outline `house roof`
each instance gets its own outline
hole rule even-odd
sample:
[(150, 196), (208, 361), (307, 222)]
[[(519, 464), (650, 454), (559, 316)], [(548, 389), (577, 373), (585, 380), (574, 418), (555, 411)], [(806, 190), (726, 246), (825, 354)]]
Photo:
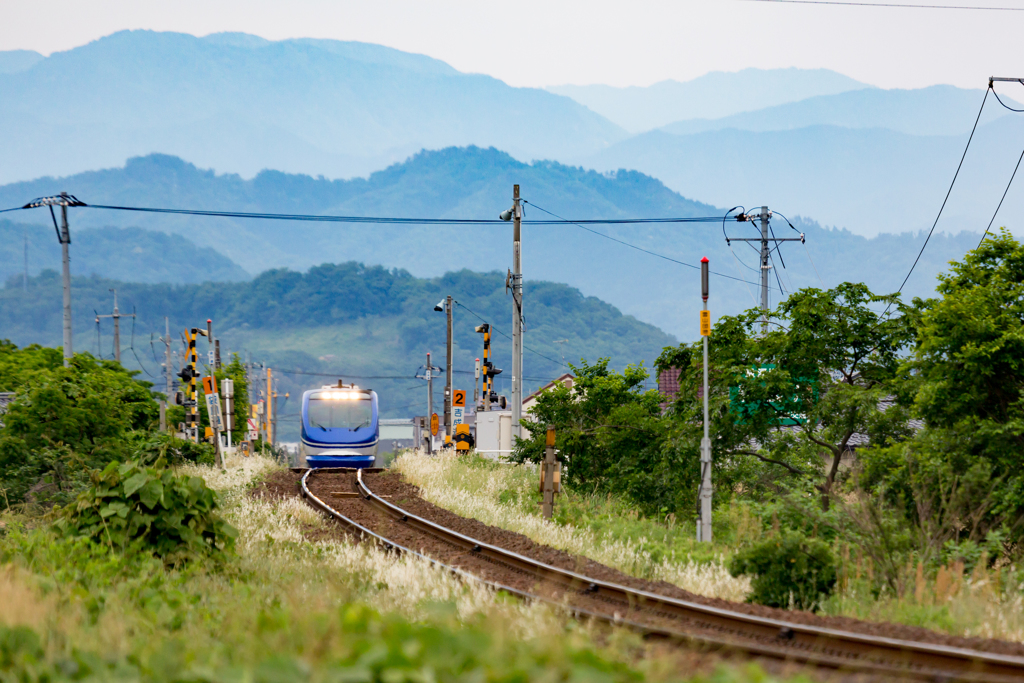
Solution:
[(524, 405), (531, 401), (536, 399), (540, 394), (558, 384), (564, 385), (571, 389), (573, 386), (576, 378), (570, 373), (564, 373), (564, 374), (544, 385), (522, 400)]

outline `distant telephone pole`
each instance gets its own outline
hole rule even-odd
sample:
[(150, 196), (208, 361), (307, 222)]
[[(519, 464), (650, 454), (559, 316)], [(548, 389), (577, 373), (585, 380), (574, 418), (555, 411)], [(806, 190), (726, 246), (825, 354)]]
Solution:
[(121, 353), (119, 329), (119, 321), (121, 317), (135, 318), (137, 314), (124, 315), (120, 314), (117, 301), (117, 294), (116, 289), (112, 289), (107, 290), (113, 293), (114, 297), (114, 305), (112, 314), (97, 315), (97, 323), (100, 318), (112, 318), (114, 323), (114, 332), (113, 336), (114, 352), (114, 357), (117, 363), (121, 363)]
[(451, 441), (453, 435), (452, 412), (453, 384), (453, 299), (449, 294), (446, 298), (447, 330), (446, 377), (444, 404), (445, 433), (447, 441)]
[(522, 325), (523, 317), (523, 291), (521, 253), (521, 228), (522, 208), (520, 202), (520, 186), (516, 183), (513, 188), (513, 263), (511, 275), (511, 284), (513, 299), (513, 335), (511, 391), (512, 397), (512, 426), (513, 445), (521, 436), (520, 421), (522, 417), (523, 331)]
[(28, 239), (27, 232), (24, 236), (24, 263), (23, 286), (23, 291), (27, 293), (28, 267)]
[[(805, 242), (805, 236), (802, 232), (798, 238), (777, 238), (769, 235), (769, 221), (772, 215), (767, 206), (761, 206), (758, 214), (738, 214), (737, 221), (752, 221), (759, 220), (761, 236), (757, 238), (744, 238), (726, 237), (728, 245), (731, 241), (760, 242), (761, 297), (761, 306), (763, 314), (762, 323), (762, 334), (767, 332), (769, 309), (769, 273), (771, 269), (771, 252), (779, 249), (779, 242), (796, 241)], [(770, 243), (775, 243), (774, 248), (770, 248)]]
[(172, 371), (171, 342), (169, 323), (169, 318), (165, 316), (165, 335), (159, 339), (165, 344), (165, 360), (164, 364), (165, 380), (165, 400), (160, 402), (160, 431), (167, 431), (166, 411), (168, 402), (171, 398), (173, 387)]

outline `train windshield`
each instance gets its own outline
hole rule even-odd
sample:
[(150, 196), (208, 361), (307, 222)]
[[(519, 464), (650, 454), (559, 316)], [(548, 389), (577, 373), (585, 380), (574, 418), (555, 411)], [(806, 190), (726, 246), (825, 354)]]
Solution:
[(343, 429), (354, 430), (370, 426), (372, 421), (372, 405), (369, 397), (357, 399), (345, 399), (323, 398), (314, 396), (309, 399), (307, 416), (310, 427), (314, 429)]

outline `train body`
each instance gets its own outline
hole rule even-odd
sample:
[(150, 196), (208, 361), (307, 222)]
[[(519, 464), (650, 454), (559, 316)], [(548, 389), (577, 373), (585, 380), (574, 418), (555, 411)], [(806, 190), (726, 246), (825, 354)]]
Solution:
[(372, 467), (376, 457), (379, 439), (378, 398), (375, 392), (339, 382), (337, 386), (325, 386), (320, 389), (305, 391), (302, 398), (300, 456), (307, 467)]

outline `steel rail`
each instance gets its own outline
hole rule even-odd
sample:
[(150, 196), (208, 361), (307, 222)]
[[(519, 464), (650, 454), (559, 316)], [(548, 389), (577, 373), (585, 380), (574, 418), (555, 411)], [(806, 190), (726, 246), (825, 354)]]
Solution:
[(481, 556), (575, 591), (627, 604), (632, 611), (647, 609), (684, 619), (698, 628), (714, 630), (726, 635), (695, 634), (643, 623), (619, 613), (608, 614), (572, 607), (542, 596), (488, 581), (392, 542), (337, 512), (308, 489), (308, 479), (316, 470), (308, 470), (301, 479), (301, 493), (310, 503), (358, 533), (396, 551), (414, 555), (468, 580), (530, 600), (552, 604), (581, 616), (632, 629), (642, 633), (686, 642), (695, 645), (834, 669), (925, 680), (1005, 682), (1024, 681), (1024, 657), (989, 653), (970, 649), (875, 636), (756, 616), (634, 589), (556, 567), (483, 542), (414, 515), (374, 494), (364, 483), (361, 470), (356, 470), (356, 482), (364, 501), (417, 530)]

